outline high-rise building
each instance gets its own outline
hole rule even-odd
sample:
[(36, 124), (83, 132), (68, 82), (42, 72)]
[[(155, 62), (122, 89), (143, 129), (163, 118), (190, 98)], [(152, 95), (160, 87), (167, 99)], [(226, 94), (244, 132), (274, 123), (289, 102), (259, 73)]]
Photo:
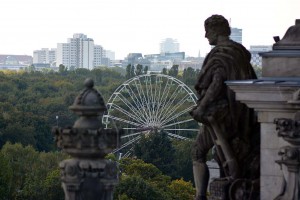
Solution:
[(33, 64), (40, 63), (46, 64), (50, 64), (51, 66), (55, 66), (56, 58), (56, 50), (55, 48), (51, 49), (45, 48), (40, 49), (42, 50), (35, 50), (33, 53)]
[(242, 29), (236, 28), (231, 28), (231, 32), (230, 39), (241, 44), (242, 44)]
[(256, 66), (261, 67), (262, 65), (262, 58), (259, 54), (259, 53), (264, 52), (271, 51), (272, 49), (272, 45), (250, 45), (250, 47), (249, 51), (251, 54), (251, 61), (250, 61), (253, 66)]
[(93, 39), (89, 38), (85, 35), (81, 33), (73, 34), (73, 38), (69, 38), (67, 43), (58, 43), (57, 46), (57, 65), (58, 67), (61, 63), (62, 64), (69, 68), (80, 68), (93, 69), (94, 67), (94, 43)]
[(100, 45), (94, 45), (94, 67), (97, 67), (103, 65), (104, 50), (102, 46)]
[(179, 52), (179, 42), (178, 44), (177, 40), (171, 38), (167, 38), (163, 40), (160, 44), (160, 53), (172, 53)]

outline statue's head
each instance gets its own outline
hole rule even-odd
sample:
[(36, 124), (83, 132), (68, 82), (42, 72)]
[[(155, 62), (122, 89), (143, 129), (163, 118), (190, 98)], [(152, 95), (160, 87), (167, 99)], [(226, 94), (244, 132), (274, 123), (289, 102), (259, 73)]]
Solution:
[(225, 36), (229, 37), (230, 33), (231, 35), (231, 30), (229, 25), (228, 20), (221, 15), (212, 15), (212, 16), (206, 19), (204, 24), (206, 33), (204, 37), (208, 38), (210, 44), (212, 45), (216, 45), (216, 38), (219, 36)]

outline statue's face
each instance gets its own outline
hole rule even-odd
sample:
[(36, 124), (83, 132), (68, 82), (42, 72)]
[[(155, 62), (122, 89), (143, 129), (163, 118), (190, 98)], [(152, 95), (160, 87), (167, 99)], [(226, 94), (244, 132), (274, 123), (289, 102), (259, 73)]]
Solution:
[(205, 26), (205, 32), (206, 30), (205, 36), (208, 40), (210, 45), (216, 45), (217, 43), (218, 36), (217, 33), (210, 28), (206, 28)]

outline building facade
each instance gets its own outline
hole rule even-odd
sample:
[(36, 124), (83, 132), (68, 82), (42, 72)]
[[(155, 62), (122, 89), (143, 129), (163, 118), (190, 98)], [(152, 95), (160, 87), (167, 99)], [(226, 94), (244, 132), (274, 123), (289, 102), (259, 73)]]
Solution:
[(255, 66), (261, 67), (262, 65), (262, 57), (258, 54), (260, 53), (270, 51), (272, 50), (272, 45), (251, 45), (249, 50), (251, 54), (251, 63), (254, 67)]
[(230, 39), (241, 44), (242, 44), (242, 29), (236, 28), (231, 28), (231, 30)]
[(62, 64), (70, 69), (76, 68), (80, 68), (93, 69), (94, 67), (94, 43), (93, 39), (89, 38), (88, 39), (86, 35), (79, 33), (73, 35), (73, 38), (69, 38), (67, 43), (58, 43), (57, 46), (57, 65), (58, 67), (61, 63)]
[(100, 45), (94, 45), (94, 67), (97, 67), (102, 65), (103, 63), (103, 58), (104, 50), (102, 46)]
[(40, 50), (35, 50), (33, 53), (33, 64), (41, 63), (44, 64), (50, 64), (50, 66), (55, 66), (56, 60), (56, 51), (55, 47), (54, 49), (43, 48)]
[(160, 44), (160, 53), (172, 53), (179, 52), (179, 42), (178, 44), (177, 40), (171, 38), (167, 38), (163, 40)]

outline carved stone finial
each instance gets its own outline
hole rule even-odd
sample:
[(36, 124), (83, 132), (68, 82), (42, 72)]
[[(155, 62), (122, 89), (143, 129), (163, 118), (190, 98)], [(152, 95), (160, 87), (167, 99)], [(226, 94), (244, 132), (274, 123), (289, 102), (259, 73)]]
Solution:
[(94, 87), (94, 83), (93, 79), (89, 78), (88, 78), (84, 81), (84, 85), (88, 88), (90, 88), (90, 89)]
[(282, 40), (280, 40), (273, 45), (273, 49), (276, 50), (300, 50), (300, 19), (296, 19), (295, 24), (289, 28), (288, 29), (285, 34)]
[(113, 129), (104, 129), (102, 123), (101, 117), (106, 109), (104, 101), (100, 93), (94, 89), (94, 81), (89, 78), (85, 80), (84, 84), (86, 88), (77, 96), (73, 104), (73, 105), (68, 108), (80, 116), (71, 128), (60, 128), (56, 127), (53, 129), (58, 147), (62, 148), (64, 152), (69, 154), (74, 158), (65, 160), (60, 163), (62, 185), (65, 193), (65, 199), (68, 200), (87, 199), (100, 200), (112, 200), (113, 189), (118, 182), (118, 167), (116, 162), (110, 161), (103, 158), (115, 148), (116, 148), (120, 138), (119, 130)]

